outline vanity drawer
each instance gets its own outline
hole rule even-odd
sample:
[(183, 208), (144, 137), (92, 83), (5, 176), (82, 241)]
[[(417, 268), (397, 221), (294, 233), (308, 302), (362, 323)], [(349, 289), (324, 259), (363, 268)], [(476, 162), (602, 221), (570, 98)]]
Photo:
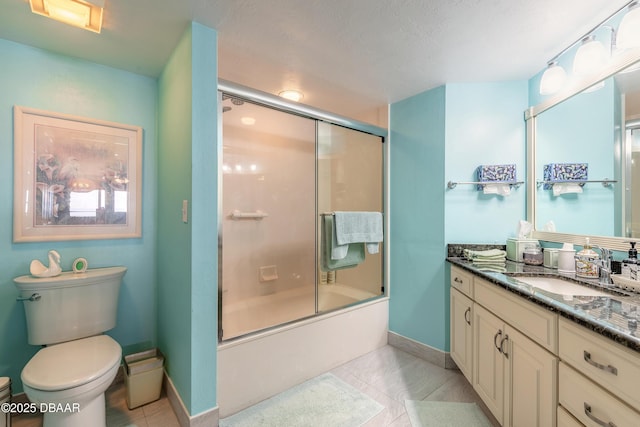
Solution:
[(581, 422), (587, 426), (606, 426), (613, 425), (617, 427), (638, 427), (640, 418), (640, 414), (582, 375), (567, 365), (561, 362), (559, 366), (559, 403)]
[(544, 348), (557, 355), (558, 342), (557, 335), (558, 318), (557, 314), (528, 301), (523, 297), (515, 295), (484, 280), (476, 278), (474, 282), (474, 289), (475, 301), (488, 309)]
[(583, 424), (578, 421), (568, 412), (561, 406), (558, 406), (557, 411), (557, 427), (583, 427)]
[(560, 344), (559, 355), (562, 360), (605, 388), (636, 409), (640, 411), (640, 394), (638, 390), (640, 383), (640, 354), (624, 347), (588, 329), (566, 319), (561, 319), (559, 325), (559, 338)]
[(451, 267), (451, 286), (471, 298), (473, 298), (473, 285), (472, 287), (473, 280), (473, 276), (472, 274), (452, 265)]

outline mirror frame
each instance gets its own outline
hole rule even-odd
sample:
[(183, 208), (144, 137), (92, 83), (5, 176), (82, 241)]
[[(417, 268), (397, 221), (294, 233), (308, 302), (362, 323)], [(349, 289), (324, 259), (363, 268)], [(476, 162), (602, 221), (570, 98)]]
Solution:
[[(640, 48), (634, 48), (615, 56), (606, 67), (596, 74), (587, 79), (581, 80), (572, 84), (557, 94), (549, 97), (539, 104), (529, 108), (524, 113), (526, 124), (527, 187), (526, 199), (526, 207), (527, 221), (534, 225), (532, 236), (535, 239), (559, 243), (572, 243), (578, 245), (583, 245), (586, 237), (590, 237), (591, 244), (615, 250), (627, 251), (630, 238), (624, 237), (597, 236), (540, 231), (535, 229), (536, 225), (536, 211), (537, 179), (535, 167), (536, 161), (536, 124), (538, 115), (558, 104), (578, 94), (589, 87), (614, 75), (618, 72), (640, 61)], [(615, 184), (625, 186), (624, 182)]]

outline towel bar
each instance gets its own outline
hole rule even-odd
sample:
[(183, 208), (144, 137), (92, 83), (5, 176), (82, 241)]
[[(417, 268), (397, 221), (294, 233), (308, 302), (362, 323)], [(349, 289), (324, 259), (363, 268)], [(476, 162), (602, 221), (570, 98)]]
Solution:
[[(323, 212), (318, 215), (320, 216), (324, 216), (328, 215), (332, 216), (335, 215), (335, 212)], [(380, 213), (383, 215), (384, 217), (384, 213)]]
[(459, 184), (482, 185), (482, 186), (492, 184), (507, 184), (513, 186), (516, 188), (525, 183), (522, 181), (485, 181), (463, 182), (456, 182), (450, 181), (446, 184), (448, 189), (453, 189)]
[(616, 180), (611, 180), (606, 178), (602, 180), (553, 180), (537, 181), (536, 184), (539, 189), (543, 184), (548, 185), (558, 184), (563, 183), (571, 183), (578, 184), (583, 187), (585, 183), (602, 183), (603, 187), (609, 187), (613, 184), (619, 182)]
[(268, 214), (259, 210), (258, 210), (254, 212), (242, 212), (238, 210), (234, 210), (230, 215), (230, 218), (235, 220), (246, 219), (262, 220), (264, 218), (268, 216)]

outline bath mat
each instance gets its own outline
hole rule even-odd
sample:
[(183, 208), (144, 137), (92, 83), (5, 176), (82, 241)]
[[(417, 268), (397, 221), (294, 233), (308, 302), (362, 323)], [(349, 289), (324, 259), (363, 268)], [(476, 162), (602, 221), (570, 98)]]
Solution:
[(443, 402), (431, 401), (419, 401), (405, 400), (405, 407), (409, 416), (412, 427), (458, 427), (462, 426), (469, 427), (492, 427), (492, 425), (483, 413), (481, 409), (474, 403)]
[(315, 427), (320, 426), (343, 427), (359, 427), (381, 411), (383, 406), (343, 381), (331, 374), (323, 374), (233, 415), (220, 420), (219, 427)]

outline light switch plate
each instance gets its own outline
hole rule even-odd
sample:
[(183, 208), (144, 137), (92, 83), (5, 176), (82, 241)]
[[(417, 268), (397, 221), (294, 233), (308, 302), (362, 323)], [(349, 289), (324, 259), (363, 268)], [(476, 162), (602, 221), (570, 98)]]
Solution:
[(188, 221), (188, 200), (183, 200), (182, 203), (182, 219), (183, 223), (187, 223)]

